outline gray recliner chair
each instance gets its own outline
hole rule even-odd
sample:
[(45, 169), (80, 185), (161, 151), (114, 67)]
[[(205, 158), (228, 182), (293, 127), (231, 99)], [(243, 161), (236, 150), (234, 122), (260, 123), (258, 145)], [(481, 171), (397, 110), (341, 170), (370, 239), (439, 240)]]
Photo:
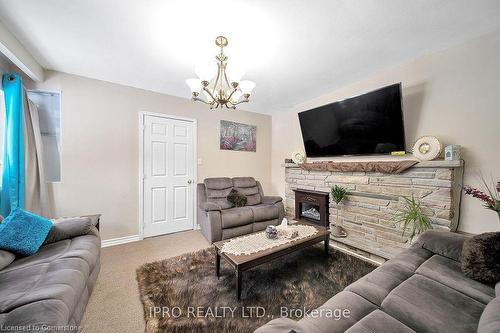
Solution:
[[(277, 196), (265, 196), (260, 183), (251, 177), (241, 177), (229, 178), (221, 177), (219, 178), (208, 178), (197, 186), (198, 196), (198, 222), (200, 225), (202, 233), (210, 243), (243, 235), (258, 231), (263, 230), (269, 225), (276, 225), (280, 223), (284, 216), (284, 209), (282, 198)], [(247, 204), (243, 207), (234, 207), (227, 201), (227, 197), (233, 188), (247, 197)]]

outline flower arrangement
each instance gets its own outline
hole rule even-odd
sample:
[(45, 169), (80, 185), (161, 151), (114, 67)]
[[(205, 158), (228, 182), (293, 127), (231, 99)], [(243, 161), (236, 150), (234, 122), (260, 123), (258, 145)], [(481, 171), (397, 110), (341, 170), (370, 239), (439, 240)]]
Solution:
[(487, 209), (495, 211), (498, 215), (500, 220), (500, 181), (498, 181), (492, 187), (488, 186), (488, 185), (484, 179), (480, 179), (482, 180), (482, 185), (483, 189), (474, 188), (469, 186), (464, 186), (464, 191), (466, 195), (470, 195), (478, 199), (483, 202), (483, 206)]

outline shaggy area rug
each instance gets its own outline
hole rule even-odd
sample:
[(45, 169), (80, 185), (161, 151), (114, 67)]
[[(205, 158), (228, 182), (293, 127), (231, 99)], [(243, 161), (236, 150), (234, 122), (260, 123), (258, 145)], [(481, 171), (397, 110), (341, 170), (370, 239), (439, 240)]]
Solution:
[(237, 301), (235, 287), (235, 276), (233, 268), (221, 257), (221, 276), (218, 280), (215, 274), (215, 251), (211, 248), (161, 261), (145, 264), (137, 270), (137, 277), (146, 323), (146, 332), (150, 333), (219, 332), (244, 333), (250, 332), (274, 318), (285, 316), (295, 319), (299, 319), (304, 309), (315, 309), (348, 285), (373, 270), (377, 266), (332, 249), (327, 259), (321, 246), (314, 246), (257, 267), (243, 274), (242, 301)]

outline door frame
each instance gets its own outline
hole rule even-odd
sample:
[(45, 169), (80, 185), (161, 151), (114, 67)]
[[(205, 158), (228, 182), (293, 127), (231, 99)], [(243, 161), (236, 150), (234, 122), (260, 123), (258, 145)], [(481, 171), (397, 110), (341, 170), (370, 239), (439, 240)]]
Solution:
[(140, 240), (144, 239), (144, 131), (145, 129), (144, 120), (146, 116), (161, 117), (161, 118), (192, 122), (194, 126), (193, 137), (193, 168), (194, 172), (193, 179), (194, 180), (193, 185), (195, 187), (193, 191), (193, 223), (192, 228), (193, 230), (197, 229), (198, 224), (197, 217), (197, 153), (197, 119), (159, 113), (143, 111), (138, 111), (139, 121), (138, 133), (139, 137), (139, 171), (138, 175), (139, 193), (139, 236)]

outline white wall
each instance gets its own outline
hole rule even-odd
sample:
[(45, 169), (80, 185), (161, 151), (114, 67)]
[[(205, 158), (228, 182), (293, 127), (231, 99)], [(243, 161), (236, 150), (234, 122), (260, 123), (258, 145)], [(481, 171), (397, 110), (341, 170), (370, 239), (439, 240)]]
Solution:
[[(299, 149), (304, 150), (297, 116), (298, 112), (367, 92), (374, 89), (397, 82), (402, 82), (404, 103), (407, 150), (411, 149), (415, 139), (423, 135), (434, 135), (441, 139), (444, 144), (460, 144), (463, 149), (463, 156), (466, 161), (465, 184), (477, 185), (476, 172), (480, 171), (496, 180), (500, 180), (500, 156), (499, 152), (500, 134), (500, 30), (452, 48), (418, 58), (412, 62), (381, 71), (361, 80), (301, 104), (286, 112), (273, 114), (272, 187), (274, 193), (284, 195), (284, 170), (281, 166), (285, 158), (289, 158), (292, 152)], [(495, 213), (484, 209), (476, 199), (464, 196), (460, 224), (459, 228), (464, 231), (476, 233), (500, 229), (500, 221)]]
[[(56, 216), (96, 213), (102, 213), (102, 238), (107, 239), (138, 234), (138, 181), (139, 147), (138, 112), (143, 111), (162, 113), (198, 119), (198, 158), (202, 158), (202, 164), (198, 166), (198, 182), (207, 177), (226, 176), (252, 176), (261, 181), (265, 190), (270, 191), (271, 147), (271, 116), (236, 110), (221, 110), (211, 111), (204, 105), (185, 99), (58, 72), (47, 71), (45, 82), (36, 84), (36, 89), (55, 90), (62, 90), (61, 106), (62, 136), (62, 182), (53, 184), (52, 189)], [(257, 152), (223, 151), (219, 149), (219, 125), (221, 119), (257, 125)]]

